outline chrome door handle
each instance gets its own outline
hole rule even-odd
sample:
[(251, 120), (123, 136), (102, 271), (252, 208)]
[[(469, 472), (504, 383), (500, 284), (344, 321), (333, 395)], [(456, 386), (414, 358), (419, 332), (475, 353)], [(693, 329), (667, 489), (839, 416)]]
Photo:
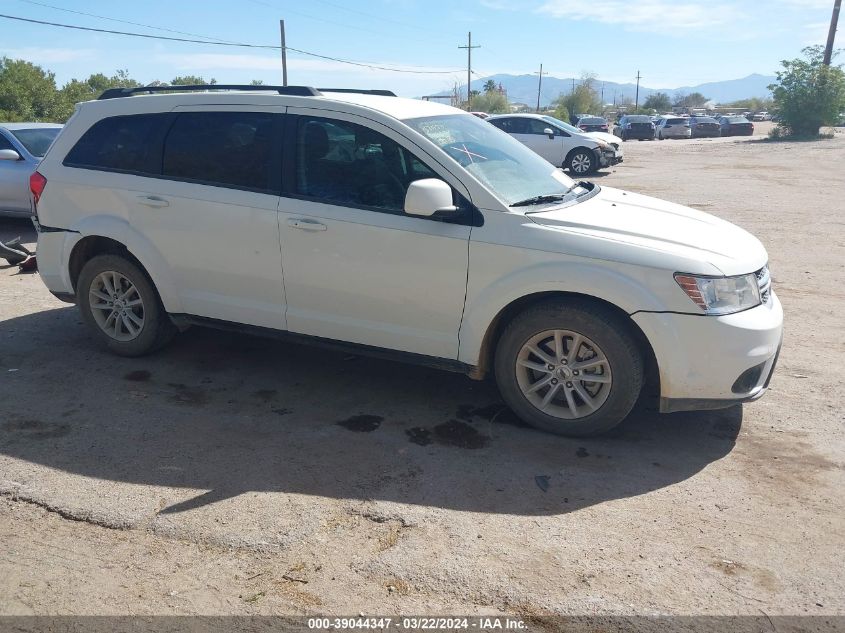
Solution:
[(143, 205), (154, 208), (161, 208), (169, 206), (169, 202), (162, 198), (155, 196), (138, 196), (138, 202)]
[(310, 231), (326, 231), (327, 227), (326, 225), (316, 221), (307, 219), (300, 219), (296, 218), (294, 219), (288, 219), (287, 224), (293, 228)]

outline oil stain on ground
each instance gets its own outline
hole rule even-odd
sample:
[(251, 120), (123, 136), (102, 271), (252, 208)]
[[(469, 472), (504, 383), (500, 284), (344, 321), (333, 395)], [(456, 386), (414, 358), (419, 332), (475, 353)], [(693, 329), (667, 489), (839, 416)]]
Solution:
[(453, 419), (436, 426), (432, 430), (422, 427), (414, 427), (406, 430), (409, 441), (420, 446), (426, 446), (436, 442), (441, 445), (472, 449), (482, 448), (488, 444), (489, 438), (479, 433), (476, 429), (462, 421)]
[(25, 420), (21, 421), (3, 423), (2, 430), (15, 433), (20, 437), (31, 439), (46, 439), (63, 437), (70, 432), (70, 426), (66, 424), (45, 423), (38, 420)]
[(144, 382), (149, 381), (151, 377), (151, 373), (146, 370), (134, 370), (124, 375), (124, 379), (129, 381), (138, 382)]
[(383, 417), (374, 415), (363, 414), (353, 416), (345, 420), (338, 421), (337, 424), (351, 431), (358, 432), (371, 432), (377, 429), (383, 420)]

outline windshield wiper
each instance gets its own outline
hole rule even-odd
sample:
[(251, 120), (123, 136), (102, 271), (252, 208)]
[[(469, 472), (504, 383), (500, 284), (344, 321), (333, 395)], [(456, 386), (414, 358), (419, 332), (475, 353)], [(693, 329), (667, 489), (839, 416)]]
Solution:
[(535, 196), (509, 205), (511, 207), (527, 206), (557, 202), (565, 199), (569, 192), (565, 193)]

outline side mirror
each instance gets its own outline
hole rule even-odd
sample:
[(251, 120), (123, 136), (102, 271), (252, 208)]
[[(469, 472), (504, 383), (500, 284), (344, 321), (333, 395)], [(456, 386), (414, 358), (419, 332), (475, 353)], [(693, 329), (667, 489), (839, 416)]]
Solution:
[(548, 134), (549, 139), (553, 139), (554, 137), (554, 130), (551, 128), (546, 127), (543, 131), (547, 136)]
[(0, 152), (0, 160), (13, 161), (17, 161), (23, 159), (18, 152), (12, 149), (2, 149)]
[(438, 212), (455, 212), (459, 209), (453, 205), (452, 189), (446, 182), (435, 178), (415, 180), (409, 186), (406, 194), (404, 206), (405, 213), (416, 216), (429, 217)]

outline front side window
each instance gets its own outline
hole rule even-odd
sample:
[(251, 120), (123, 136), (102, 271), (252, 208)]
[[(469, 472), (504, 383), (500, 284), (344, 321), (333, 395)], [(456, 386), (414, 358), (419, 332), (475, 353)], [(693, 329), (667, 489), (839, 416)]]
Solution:
[(272, 156), (274, 152), (274, 123), (276, 115), (270, 113), (250, 112), (189, 112), (179, 114), (170, 129), (164, 142), (163, 175), (174, 179), (194, 181), (207, 184), (262, 191), (270, 190)]
[(150, 141), (158, 136), (167, 114), (142, 114), (106, 118), (95, 123), (80, 139), (70, 151), (63, 162), (67, 166), (156, 175), (160, 174), (161, 165), (159, 150), (156, 144)]
[[(296, 194), (340, 205), (371, 208), (392, 213), (404, 213), (405, 194), (410, 183), (422, 178), (438, 178), (437, 174), (401, 145), (382, 134), (365, 126), (345, 121), (303, 116), (298, 120), (296, 144)], [(489, 125), (476, 118), (481, 125)]]
[(405, 124), (423, 135), (439, 147), (461, 167), (476, 178), (509, 205), (531, 197), (566, 193), (574, 187), (575, 183), (561, 171), (511, 136), (501, 133), (487, 123), (469, 114), (451, 114), (405, 120)]

